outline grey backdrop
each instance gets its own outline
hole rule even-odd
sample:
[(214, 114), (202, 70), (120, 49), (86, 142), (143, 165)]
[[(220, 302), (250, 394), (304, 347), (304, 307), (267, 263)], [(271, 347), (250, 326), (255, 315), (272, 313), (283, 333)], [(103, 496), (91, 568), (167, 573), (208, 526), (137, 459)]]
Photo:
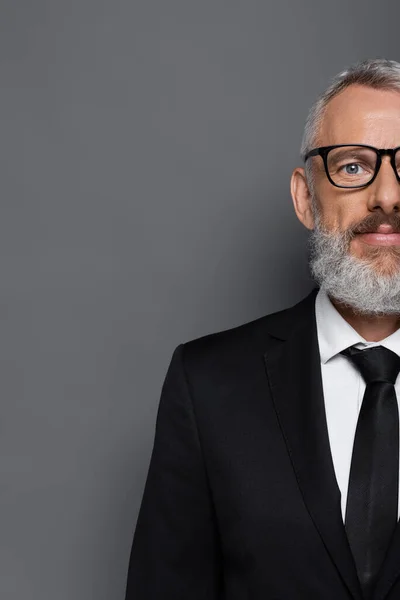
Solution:
[(380, 56), (400, 60), (398, 33), (400, 5), (382, 1), (373, 13), (363, 0), (322, 2), (240, 0), (141, 0), (0, 0), (0, 131), (1, 163), (0, 284), (0, 598), (10, 600), (123, 600), (130, 549), (150, 457), (160, 390), (173, 349), (180, 342), (245, 322), (295, 303), (311, 289), (306, 260), (306, 232), (295, 218), (289, 192), (289, 176), (298, 159), (298, 150), (304, 121), (310, 104), (335, 73), (354, 60)]

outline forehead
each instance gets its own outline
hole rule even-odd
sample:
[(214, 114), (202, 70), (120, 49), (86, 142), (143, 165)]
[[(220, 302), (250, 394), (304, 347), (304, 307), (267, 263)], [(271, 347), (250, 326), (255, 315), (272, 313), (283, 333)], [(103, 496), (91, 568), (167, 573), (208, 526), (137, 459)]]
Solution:
[(329, 102), (325, 110), (319, 131), (319, 145), (331, 145), (345, 143), (362, 143), (384, 148), (400, 146), (400, 91), (380, 90), (358, 85), (351, 85)]

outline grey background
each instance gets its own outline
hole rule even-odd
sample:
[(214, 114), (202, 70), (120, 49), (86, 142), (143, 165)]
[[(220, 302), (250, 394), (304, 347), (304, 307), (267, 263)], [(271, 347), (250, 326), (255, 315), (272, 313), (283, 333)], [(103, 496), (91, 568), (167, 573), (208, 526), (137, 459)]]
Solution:
[(295, 218), (289, 192), (289, 177), (297, 163), (302, 127), (311, 103), (335, 73), (354, 60), (380, 56), (399, 60), (398, 26), (400, 9), (395, 2), (382, 2), (373, 10), (364, 2), (228, 1), (2, 0), (0, 6), (0, 141), (1, 157), (0, 289), (0, 597), (9, 600), (123, 600), (132, 538), (149, 462), (160, 390), (173, 349), (182, 341), (239, 324), (293, 304), (311, 289), (306, 259), (306, 232)]

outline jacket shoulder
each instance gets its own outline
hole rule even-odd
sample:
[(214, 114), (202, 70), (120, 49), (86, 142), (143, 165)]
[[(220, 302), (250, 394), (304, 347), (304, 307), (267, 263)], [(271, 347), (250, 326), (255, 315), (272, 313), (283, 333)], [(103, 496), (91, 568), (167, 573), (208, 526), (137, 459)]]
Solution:
[(307, 296), (295, 304), (234, 327), (212, 333), (184, 342), (181, 346), (184, 362), (189, 367), (203, 364), (218, 361), (218, 363), (229, 361), (231, 363), (235, 359), (242, 360), (249, 356), (265, 352), (270, 338), (274, 336), (275, 331), (288, 331), (307, 314), (314, 305), (315, 297), (318, 289), (314, 288)]

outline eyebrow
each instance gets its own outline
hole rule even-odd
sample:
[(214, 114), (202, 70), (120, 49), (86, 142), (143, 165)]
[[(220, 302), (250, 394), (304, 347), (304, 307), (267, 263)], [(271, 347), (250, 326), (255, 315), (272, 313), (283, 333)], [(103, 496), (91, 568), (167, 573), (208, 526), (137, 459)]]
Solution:
[(345, 147), (343, 148), (337, 148), (333, 150), (335, 154), (336, 157), (339, 157), (345, 154), (352, 155), (350, 156), (355, 156), (361, 154), (361, 153), (370, 152), (372, 147), (371, 148), (359, 147), (357, 148)]

